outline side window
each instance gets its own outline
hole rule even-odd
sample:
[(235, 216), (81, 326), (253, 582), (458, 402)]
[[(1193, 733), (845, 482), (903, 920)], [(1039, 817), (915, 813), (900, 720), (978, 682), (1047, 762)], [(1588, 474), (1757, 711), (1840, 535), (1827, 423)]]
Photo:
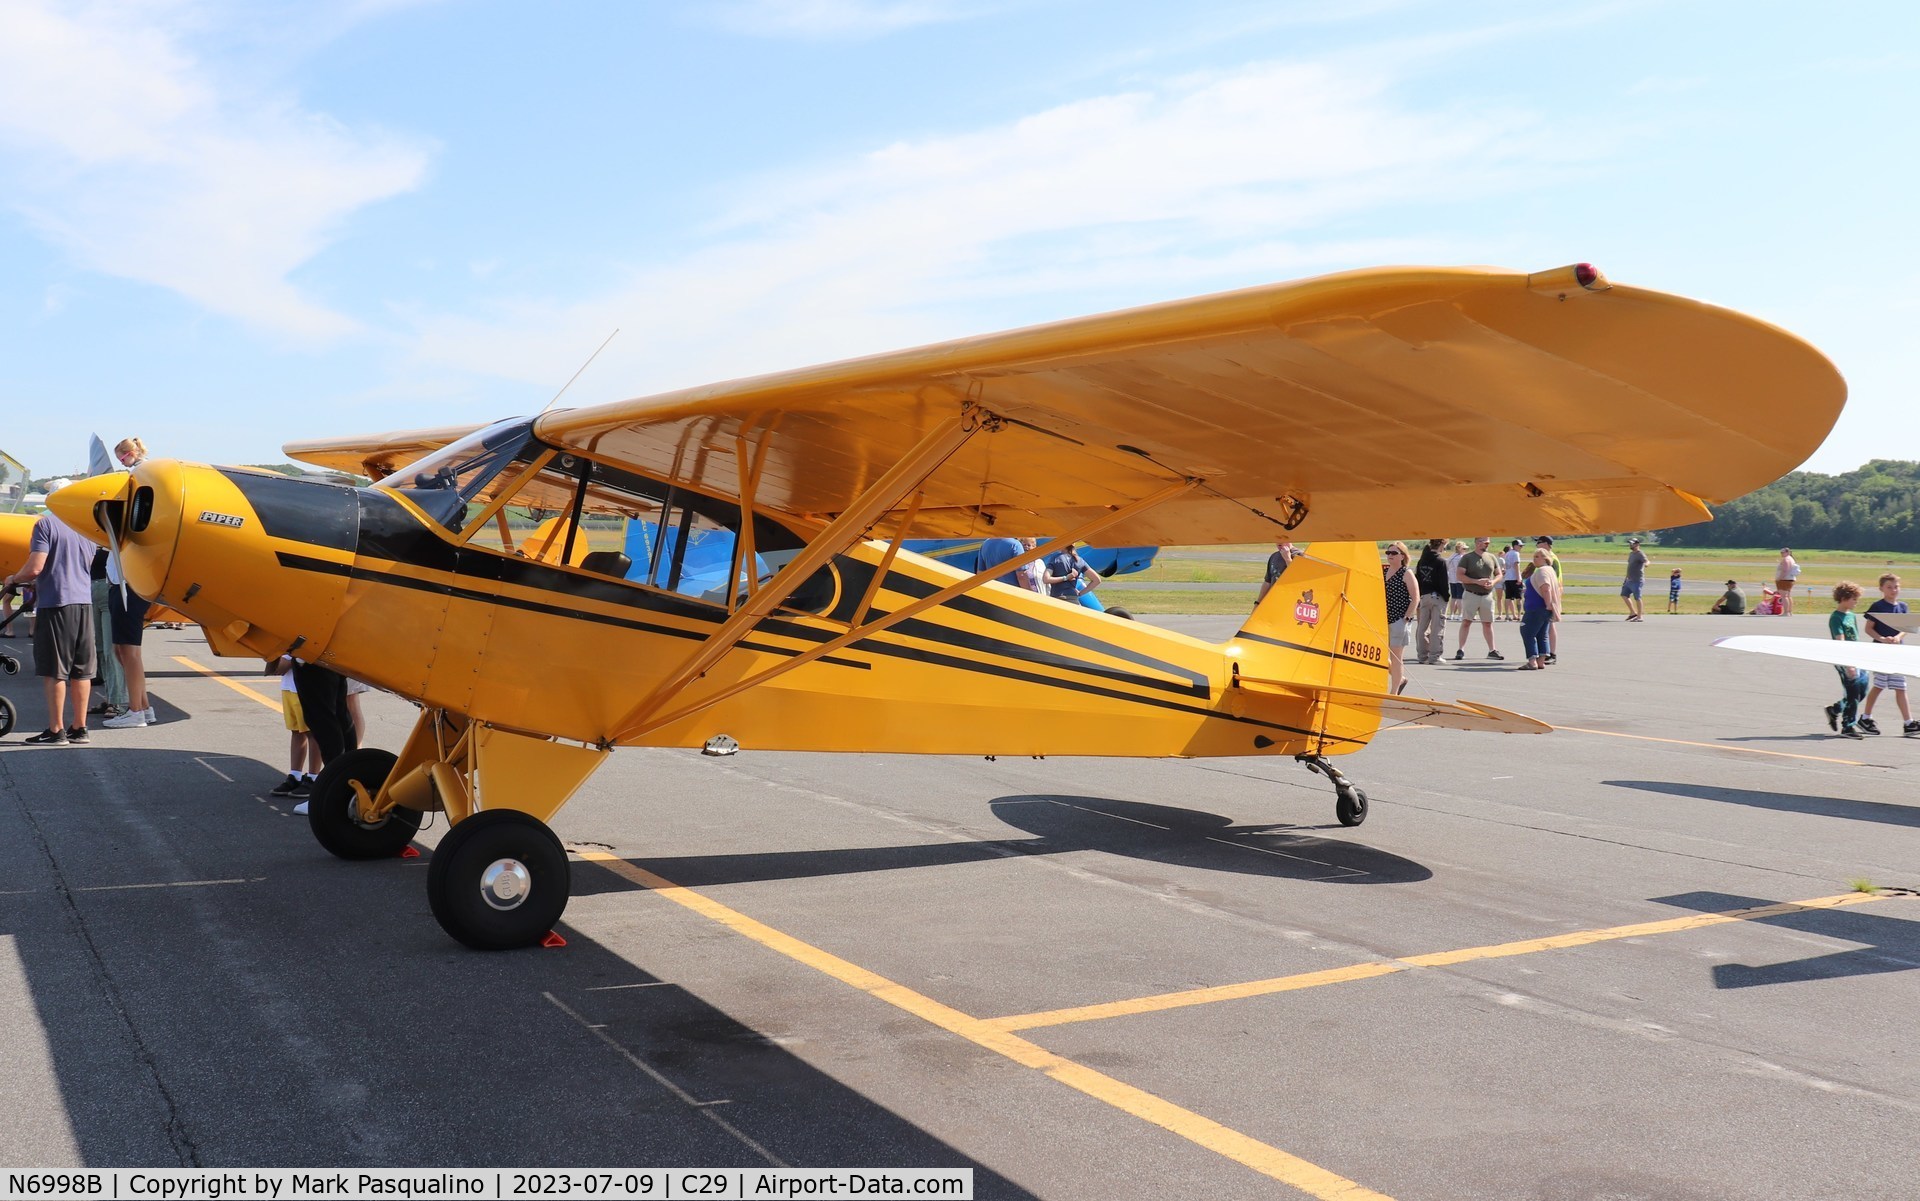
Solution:
[[(502, 545), (519, 555), (559, 563), (717, 605), (725, 605), (738, 554), (740, 511), (736, 503), (696, 493), (572, 455), (562, 455), (518, 492), (502, 517), (509, 528)], [(767, 583), (805, 544), (795, 533), (762, 516), (755, 519), (751, 587)], [(830, 564), (812, 576), (782, 604), (784, 608), (822, 613), (833, 605), (840, 589), (836, 571)], [(738, 595), (745, 596), (750, 585), (743, 564)]]

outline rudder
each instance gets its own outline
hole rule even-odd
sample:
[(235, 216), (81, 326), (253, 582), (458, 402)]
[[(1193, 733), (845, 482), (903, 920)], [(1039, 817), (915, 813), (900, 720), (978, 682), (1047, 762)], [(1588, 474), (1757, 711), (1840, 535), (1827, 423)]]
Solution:
[(1388, 691), (1386, 605), (1376, 545), (1369, 542), (1340, 543), (1316, 542), (1298, 555), (1245, 621), (1234, 641), (1241, 643), (1239, 663), (1248, 676), (1377, 692)]

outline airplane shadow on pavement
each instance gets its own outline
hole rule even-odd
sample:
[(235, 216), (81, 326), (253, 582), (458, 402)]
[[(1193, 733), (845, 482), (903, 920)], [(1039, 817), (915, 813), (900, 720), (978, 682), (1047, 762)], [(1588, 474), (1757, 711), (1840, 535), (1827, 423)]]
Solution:
[(1920, 807), (1899, 804), (1698, 784), (1660, 781), (1610, 780), (1602, 782), (1610, 786), (1779, 811), (1920, 828)]
[[(1036, 794), (1001, 797), (991, 803), (995, 817), (1035, 837), (806, 851), (774, 851), (702, 856), (636, 857), (630, 861), (682, 886), (697, 887), (998, 861), (1017, 855), (1057, 855), (1090, 851), (1173, 866), (1313, 882), (1378, 884), (1419, 882), (1431, 878), (1431, 870), (1416, 862), (1357, 842), (1319, 837), (1294, 826), (1237, 826), (1227, 817), (1190, 809), (1087, 796)], [(642, 886), (607, 872), (575, 874), (574, 895), (636, 890)]]
[[(287, 801), (265, 795), (280, 770), (252, 757), (97, 744), (0, 750), (0, 843), (16, 850), (0, 903), (0, 1063), (12, 1111), (0, 1159), (11, 1166), (507, 1166), (974, 1167), (977, 1196), (1028, 1198), (1030, 1193), (909, 1119), (809, 1064), (774, 1035), (748, 1027), (679, 984), (650, 974), (643, 955), (621, 954), (565, 925), (566, 949), (481, 955), (450, 942), (427, 914), (423, 857), (353, 864), (325, 855)], [(576, 865), (577, 880), (609, 876)]]
[[(1920, 923), (1868, 909), (1850, 907), (1838, 909), (1811, 909), (1752, 919), (1757, 924), (1764, 924), (1859, 944), (1853, 949), (1766, 965), (1718, 964), (1711, 970), (1717, 989), (1736, 989), (1920, 969)], [(1774, 904), (1779, 900), (1703, 891), (1657, 898), (1653, 901), (1701, 913), (1725, 912)]]

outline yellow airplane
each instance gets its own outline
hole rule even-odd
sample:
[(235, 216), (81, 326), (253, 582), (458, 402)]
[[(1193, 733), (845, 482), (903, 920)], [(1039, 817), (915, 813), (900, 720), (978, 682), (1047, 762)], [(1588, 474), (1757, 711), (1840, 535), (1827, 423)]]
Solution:
[[(119, 544), (131, 583), (199, 622), (216, 654), (269, 658), (290, 652), (414, 699), (423, 709), (400, 753), (363, 747), (328, 764), (309, 802), (312, 833), (346, 859), (394, 856), (433, 811), (452, 824), (434, 852), (427, 884), (432, 910), (451, 937), (478, 949), (529, 946), (550, 931), (568, 901), (569, 860), (547, 823), (615, 746), (1041, 756), (1291, 756), (1332, 779), (1340, 822), (1362, 822), (1368, 802), (1331, 761), (1364, 746), (1386, 720), (1477, 730), (1543, 731), (1540, 722), (1486, 706), (1388, 695), (1386, 612), (1375, 538), (1449, 535), (1465, 529), (1585, 533), (1682, 525), (1799, 465), (1837, 419), (1846, 387), (1827, 359), (1787, 333), (1737, 313), (1609, 282), (1586, 264), (1531, 275), (1494, 269), (1377, 269), (1233, 292), (488, 426), (289, 444), (293, 457), (377, 479), (365, 489), (160, 459), (66, 488), (51, 503), (74, 526)], [(972, 576), (901, 550), (905, 539), (1018, 535), (1145, 545), (1262, 542), (1285, 531), (1310, 549), (1223, 645), (1103, 615), (997, 582), (1036, 551)], [(713, 537), (731, 540), (719, 574), (689, 569)]]

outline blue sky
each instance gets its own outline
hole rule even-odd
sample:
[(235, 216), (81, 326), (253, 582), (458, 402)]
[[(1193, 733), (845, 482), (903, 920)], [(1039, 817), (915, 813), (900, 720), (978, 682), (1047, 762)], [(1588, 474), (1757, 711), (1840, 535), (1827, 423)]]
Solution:
[(286, 441), (537, 412), (614, 328), (621, 331), (563, 401), (587, 404), (1158, 300), (1369, 265), (1484, 263), (1530, 270), (1592, 260), (1617, 281), (1690, 295), (1774, 320), (1825, 350), (1850, 380), (1850, 406), (1811, 468), (1844, 471), (1874, 456), (1920, 458), (1915, 406), (1916, 133), (1920, 111), (1920, 6), (1904, 3), (1414, 3), (1167, 3), (1077, 0), (298, 0), (0, 1), (0, 445), (42, 474), (83, 465), (88, 434), (141, 434), (157, 454), (221, 462), (279, 462)]

